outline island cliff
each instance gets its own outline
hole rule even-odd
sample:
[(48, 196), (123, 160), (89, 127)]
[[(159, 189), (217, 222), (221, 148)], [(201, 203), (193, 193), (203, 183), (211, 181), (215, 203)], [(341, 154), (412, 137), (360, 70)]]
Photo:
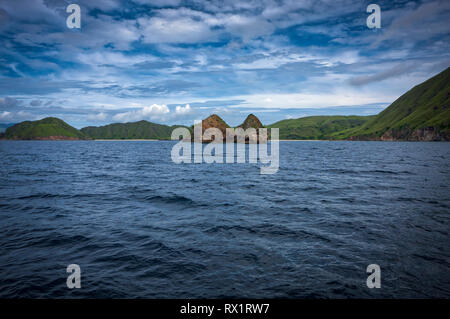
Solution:
[[(213, 114), (207, 118), (202, 121), (202, 138), (197, 140), (194, 133), (192, 136), (192, 141), (196, 142), (209, 143), (215, 140), (217, 141), (217, 137), (211, 138), (205, 138), (204, 134), (206, 130), (212, 128), (216, 128), (220, 130), (222, 134), (222, 142), (230, 141), (239, 142), (237, 136), (228, 136), (227, 129), (231, 127), (221, 118), (217, 114)], [(255, 131), (244, 137), (244, 143), (259, 143), (259, 129), (264, 127), (263, 126), (259, 119), (255, 115), (249, 114), (243, 123), (236, 128), (247, 130), (254, 127)], [(191, 127), (193, 133), (194, 127)]]

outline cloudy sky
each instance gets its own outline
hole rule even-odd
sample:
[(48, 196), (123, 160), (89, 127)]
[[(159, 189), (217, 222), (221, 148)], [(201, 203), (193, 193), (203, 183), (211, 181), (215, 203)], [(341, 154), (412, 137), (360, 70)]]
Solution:
[[(190, 124), (215, 112), (232, 125), (240, 124), (248, 113), (255, 113), (266, 125), (278, 120), (321, 114), (365, 115), (377, 113), (409, 89), (450, 66), (450, 1), (350, 0), (151, 0), (0, 0), (0, 124), (53, 116), (61, 118), (76, 127), (142, 120), (171, 124)], [(366, 8), (371, 2), (381, 6), (381, 29), (368, 29)], [(81, 29), (68, 29), (66, 8), (73, 2), (81, 7)]]

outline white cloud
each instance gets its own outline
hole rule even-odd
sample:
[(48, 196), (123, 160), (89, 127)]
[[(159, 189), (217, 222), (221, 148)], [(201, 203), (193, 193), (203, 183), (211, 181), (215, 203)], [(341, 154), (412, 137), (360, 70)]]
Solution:
[(188, 114), (192, 112), (192, 110), (189, 104), (186, 104), (184, 107), (180, 106), (176, 106), (175, 110), (175, 114), (178, 115), (184, 115)]
[(383, 103), (392, 101), (399, 96), (379, 95), (378, 92), (369, 93), (356, 90), (342, 88), (331, 92), (303, 93), (270, 94), (259, 94), (239, 96), (230, 97), (230, 99), (241, 99), (246, 101), (246, 103), (241, 105), (231, 106), (229, 108), (240, 108), (244, 107), (249, 108), (260, 108), (258, 109), (273, 108), (281, 109), (288, 108), (320, 108), (336, 106), (342, 106), (361, 105), (377, 103)]
[(154, 120), (155, 119), (163, 119), (165, 114), (166, 116), (170, 111), (166, 104), (159, 105), (157, 104), (153, 104), (150, 106), (145, 106), (139, 110), (135, 110), (116, 114), (113, 119), (120, 122), (132, 121), (136, 121), (148, 119)]
[(11, 112), (5, 111), (1, 113), (0, 114), (0, 119), (6, 119), (10, 118), (11, 114)]
[(107, 118), (107, 114), (103, 113), (105, 112), (100, 112), (100, 113), (88, 115), (88, 120), (99, 121), (105, 121)]
[[(374, 45), (378, 45), (385, 40), (406, 41), (411, 45), (418, 41), (429, 39), (435, 36), (441, 36), (448, 35), (450, 31), (450, 23), (443, 23), (443, 21), (449, 21), (450, 17), (450, 3), (447, 1), (433, 1), (431, 2), (422, 4), (417, 9), (408, 11), (407, 12), (404, 8), (402, 14), (395, 18), (394, 20), (384, 33), (375, 40)], [(397, 10), (392, 11), (397, 12)]]
[(382, 81), (390, 78), (397, 77), (407, 73), (410, 73), (416, 70), (414, 63), (410, 62), (405, 62), (395, 65), (394, 67), (386, 69), (380, 72), (368, 74), (360, 76), (355, 77), (350, 79), (350, 84), (355, 86), (359, 86), (367, 84), (374, 82)]
[(102, 19), (95, 20), (95, 24), (92, 28), (92, 35), (90, 35), (91, 38), (94, 37), (101, 43), (102, 40), (105, 43), (112, 43), (116, 49), (124, 50), (128, 50), (131, 42), (139, 40), (140, 34), (133, 20), (127, 20), (119, 21), (113, 20), (109, 17), (102, 17)]
[(334, 56), (330, 57), (330, 62), (334, 64), (339, 63), (348, 64), (352, 64), (360, 61), (362, 59), (360, 59), (358, 51), (346, 51), (341, 53)]
[(274, 25), (262, 16), (238, 14), (224, 11), (220, 13), (212, 14), (183, 7), (174, 9), (161, 9), (154, 11), (158, 14), (152, 17), (143, 17), (138, 19), (138, 23), (145, 43), (195, 43), (214, 42), (219, 40), (222, 35), (228, 33), (241, 38), (245, 41), (259, 37), (269, 35), (273, 33), (275, 29)]
[(216, 35), (205, 22), (194, 19), (190, 17), (181, 17), (170, 20), (170, 19), (158, 17), (149, 18), (141, 18), (137, 20), (141, 28), (144, 43), (196, 43), (216, 40)]
[[(86, 49), (96, 49), (103, 48), (107, 45), (116, 49), (123, 50), (129, 50), (131, 42), (139, 40), (141, 35), (134, 20), (116, 20), (109, 16), (100, 14), (94, 17), (89, 15), (83, 15), (82, 22), (82, 32), (72, 32), (67, 35), (67, 28), (60, 28), (61, 25), (65, 25), (65, 19), (66, 15), (59, 15), (56, 11), (52, 11), (56, 17), (54, 18), (46, 17), (38, 13), (20, 8), (21, 9), (14, 12), (25, 11), (31, 17), (35, 16), (43, 20), (39, 20), (39, 24), (30, 24), (22, 23), (19, 31), (14, 33), (14, 40), (22, 44), (41, 47), (45, 45), (58, 46), (58, 49), (62, 49), (67, 57), (81, 48)], [(47, 25), (40, 25), (41, 21), (49, 21), (59, 27), (54, 29), (49, 29)], [(28, 8), (30, 3), (36, 3), (41, 1), (27, 1), (27, 4), (21, 4)]]
[(18, 100), (14, 98), (8, 97), (4, 97), (6, 98), (0, 98), (0, 107), (3, 108), (14, 108), (21, 105), (21, 101)]
[(23, 111), (15, 112), (4, 111), (0, 113), (0, 120), (6, 120), (16, 122), (14, 121), (30, 120), (35, 119), (35, 116), (33, 114), (26, 112)]
[(250, 70), (257, 69), (276, 69), (285, 64), (291, 63), (302, 62), (310, 61), (315, 59), (314, 57), (310, 56), (295, 54), (290, 54), (285, 56), (281, 56), (273, 55), (266, 54), (266, 57), (247, 63), (238, 63), (233, 66), (238, 69)]
[(139, 4), (150, 5), (158, 7), (171, 6), (175, 6), (180, 4), (181, 0), (133, 0), (133, 2), (135, 2)]
[(119, 6), (119, 1), (115, 0), (97, 0), (95, 1), (87, 1), (85, 5), (90, 8), (97, 8), (105, 11), (108, 10), (117, 9)]
[(139, 55), (125, 55), (121, 53), (117, 52), (97, 51), (98, 52), (85, 53), (81, 53), (77, 55), (77, 60), (84, 64), (99, 66), (97, 65), (129, 66), (149, 60), (153, 60), (151, 56)]
[(250, 17), (241, 15), (236, 15), (236, 14), (223, 18), (222, 22), (227, 30), (232, 34), (240, 36), (245, 40), (253, 38), (264, 35), (268, 35), (272, 33), (275, 29), (273, 25), (263, 18), (255, 16)]

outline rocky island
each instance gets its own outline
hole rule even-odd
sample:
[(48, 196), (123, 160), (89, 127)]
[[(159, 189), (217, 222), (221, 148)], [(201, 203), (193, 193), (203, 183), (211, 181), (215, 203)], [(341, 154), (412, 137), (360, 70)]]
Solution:
[[(223, 142), (230, 141), (238, 142), (238, 137), (234, 134), (228, 137), (227, 129), (231, 128), (221, 117), (216, 114), (213, 114), (207, 118), (202, 121), (202, 138), (197, 140), (193, 133), (194, 126), (191, 127), (192, 141), (205, 143), (209, 143), (213, 141), (216, 137), (214, 139), (208, 138), (204, 138), (205, 131), (211, 128), (215, 128), (219, 129), (222, 134)], [(236, 129), (239, 128), (250, 133), (244, 137), (244, 142), (248, 144), (249, 143), (259, 143), (259, 129), (264, 128), (264, 127), (258, 118), (254, 114), (250, 114), (241, 125), (237, 126)], [(256, 129), (253, 131), (247, 131), (249, 129)]]

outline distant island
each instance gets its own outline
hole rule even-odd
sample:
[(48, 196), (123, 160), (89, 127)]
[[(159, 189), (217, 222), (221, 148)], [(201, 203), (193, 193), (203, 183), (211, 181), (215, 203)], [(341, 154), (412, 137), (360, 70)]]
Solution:
[[(246, 129), (251, 127), (256, 128), (279, 128), (279, 138), (289, 140), (367, 140), (390, 141), (450, 141), (450, 67), (445, 71), (416, 86), (400, 97), (384, 110), (377, 115), (369, 116), (314, 116), (284, 120), (265, 126), (251, 113), (239, 127)], [(171, 126), (144, 121), (129, 123), (116, 123), (98, 127), (90, 126), (79, 130), (57, 118), (49, 117), (36, 121), (26, 121), (7, 127), (4, 133), (0, 133), (0, 139), (23, 140), (78, 140), (101, 139), (147, 139), (170, 140), (172, 130), (182, 125)], [(229, 125), (217, 115), (213, 114), (202, 121), (203, 131), (210, 127), (215, 127), (224, 132)]]

